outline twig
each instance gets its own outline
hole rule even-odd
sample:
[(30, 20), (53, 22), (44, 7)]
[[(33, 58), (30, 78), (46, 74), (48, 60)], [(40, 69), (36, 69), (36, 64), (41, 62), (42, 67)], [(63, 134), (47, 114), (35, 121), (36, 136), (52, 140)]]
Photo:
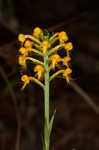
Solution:
[(62, 146), (68, 143), (70, 139), (76, 135), (77, 135), (78, 130), (79, 132), (80, 126), (79, 128), (73, 129), (70, 131), (69, 131), (65, 134), (64, 135), (61, 139), (59, 139), (54, 145), (53, 143), (52, 150), (56, 150), (55, 149), (57, 150), (58, 148), (62, 148)]
[(17, 132), (16, 141), (15, 150), (19, 150), (20, 148), (19, 149), (20, 145), (20, 141), (21, 129), (21, 124), (19, 123), (21, 123), (19, 110), (18, 110), (16, 98), (15, 93), (11, 86), (7, 77), (2, 67), (0, 65), (0, 73), (8, 86), (10, 90), (10, 94), (12, 98), (14, 105), (16, 113), (17, 125)]
[(90, 106), (99, 116), (99, 107), (94, 103), (93, 102), (89, 95), (80, 87), (79, 86), (75, 81), (71, 81), (70, 84), (73, 89), (82, 97), (83, 97), (83, 98)]

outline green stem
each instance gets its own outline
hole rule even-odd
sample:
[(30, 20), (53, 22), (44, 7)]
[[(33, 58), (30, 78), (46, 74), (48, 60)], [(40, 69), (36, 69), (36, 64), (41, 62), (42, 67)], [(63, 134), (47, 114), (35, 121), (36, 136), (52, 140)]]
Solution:
[(59, 45), (55, 47), (51, 49), (50, 49), (48, 54), (49, 56), (53, 54), (54, 53), (56, 53), (59, 49), (63, 48), (63, 45)]
[(43, 53), (38, 50), (37, 50), (33, 48), (28, 48), (28, 51), (31, 52), (38, 54), (39, 56), (43, 56)]
[(29, 77), (31, 81), (33, 81), (38, 84), (38, 85), (44, 89), (44, 84), (37, 79), (33, 77)]
[(29, 60), (36, 64), (40, 64), (40, 65), (44, 66), (43, 62), (31, 57), (26, 57), (25, 60)]
[(33, 36), (29, 35), (25, 35), (25, 37), (30, 39), (37, 43), (39, 46), (41, 42), (36, 38)]
[(52, 80), (60, 74), (63, 73), (64, 70), (60, 70), (58, 71), (51, 76), (50, 75), (49, 81), (51, 81)]
[(46, 53), (45, 57), (44, 55), (44, 60), (45, 72), (44, 77), (45, 75), (45, 81), (44, 96), (44, 103), (45, 101), (44, 106), (44, 111), (45, 109), (44, 116), (44, 120), (45, 118), (44, 125), (44, 150), (49, 150), (50, 137), (49, 132), (49, 73), (48, 58), (48, 53)]
[(58, 37), (59, 33), (57, 31), (57, 33), (51, 36), (49, 40), (52, 44), (53, 42), (53, 41), (58, 39)]

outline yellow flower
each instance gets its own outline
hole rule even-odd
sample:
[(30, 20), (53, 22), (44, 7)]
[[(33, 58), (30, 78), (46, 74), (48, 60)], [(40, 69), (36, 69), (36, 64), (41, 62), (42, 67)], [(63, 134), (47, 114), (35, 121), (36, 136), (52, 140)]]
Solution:
[(33, 36), (39, 39), (40, 37), (40, 33), (41, 35), (42, 31), (39, 27), (36, 27), (33, 31)]
[(26, 48), (23, 47), (19, 49), (19, 51), (22, 55), (27, 56), (28, 54), (28, 52)]
[(63, 71), (63, 75), (66, 79), (67, 83), (70, 83), (70, 74), (72, 73), (72, 69), (70, 69), (69, 67), (67, 68)]
[(67, 36), (66, 32), (63, 31), (59, 33), (59, 38), (60, 44), (64, 44), (63, 43), (68, 40), (68, 36)]
[(27, 48), (31, 48), (33, 46), (33, 42), (29, 40), (26, 40), (25, 44), (24, 42), (24, 47)]
[(23, 56), (19, 56), (18, 61), (19, 65), (21, 65), (25, 70), (26, 68), (26, 57), (22, 55)]
[(51, 68), (55, 69), (55, 67), (57, 64), (58, 63), (61, 61), (61, 57), (57, 54), (53, 54), (50, 58), (51, 64)]
[(23, 87), (22, 85), (22, 91), (26, 86), (26, 85), (30, 83), (30, 79), (27, 75), (24, 75), (21, 77), (21, 81), (25, 82), (24, 83)]
[(72, 50), (73, 46), (71, 42), (67, 42), (69, 43), (64, 44), (64, 49), (68, 51)]
[(25, 40), (26, 39), (24, 34), (19, 34), (18, 36), (18, 40), (23, 43)]
[(40, 65), (36, 65), (34, 69), (34, 72), (36, 72), (37, 78), (40, 80), (43, 75), (44, 71), (44, 67), (43, 67)]
[(44, 41), (40, 44), (40, 45), (42, 49), (43, 53), (44, 54), (45, 54), (47, 50), (51, 47), (51, 44), (46, 40)]
[(68, 63), (71, 59), (69, 56), (67, 56), (62, 59), (63, 65), (64, 65), (68, 67), (69, 66)]

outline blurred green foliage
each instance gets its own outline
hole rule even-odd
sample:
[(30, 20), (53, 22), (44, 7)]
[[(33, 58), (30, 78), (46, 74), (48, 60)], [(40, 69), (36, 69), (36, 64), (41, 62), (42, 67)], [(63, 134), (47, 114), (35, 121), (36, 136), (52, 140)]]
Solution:
[(14, 16), (15, 14), (14, 5), (13, 0), (9, 0), (3, 1), (5, 0), (0, 0), (0, 11), (4, 13), (6, 13), (10, 16)]

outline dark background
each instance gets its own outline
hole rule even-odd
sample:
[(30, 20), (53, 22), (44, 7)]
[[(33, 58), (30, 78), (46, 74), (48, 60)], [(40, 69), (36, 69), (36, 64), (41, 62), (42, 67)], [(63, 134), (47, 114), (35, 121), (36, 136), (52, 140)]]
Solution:
[(70, 40), (73, 44), (72, 58), (71, 65), (73, 71), (72, 76), (73, 80), (71, 82), (69, 87), (64, 80), (60, 79), (56, 79), (51, 83), (50, 98), (50, 103), (51, 115), (56, 107), (56, 111), (57, 110), (52, 133), (51, 140), (51, 150), (71, 150), (74, 148), (77, 150), (99, 150), (99, 9), (98, 5), (96, 1), (80, 0), (72, 1), (74, 0), (42, 0), (44, 1), (36, 0), (0, 0), (0, 150), (34, 150), (32, 149), (38, 150), (42, 149), (41, 144), (43, 132), (43, 91), (35, 84), (31, 84), (22, 92), (20, 89), (22, 85), (20, 78), (22, 74), (22, 71), (17, 61), (19, 45), (17, 37), (19, 33), (25, 33), (32, 34), (33, 29), (38, 26), (51, 32), (62, 31), (66, 31), (68, 35)]

